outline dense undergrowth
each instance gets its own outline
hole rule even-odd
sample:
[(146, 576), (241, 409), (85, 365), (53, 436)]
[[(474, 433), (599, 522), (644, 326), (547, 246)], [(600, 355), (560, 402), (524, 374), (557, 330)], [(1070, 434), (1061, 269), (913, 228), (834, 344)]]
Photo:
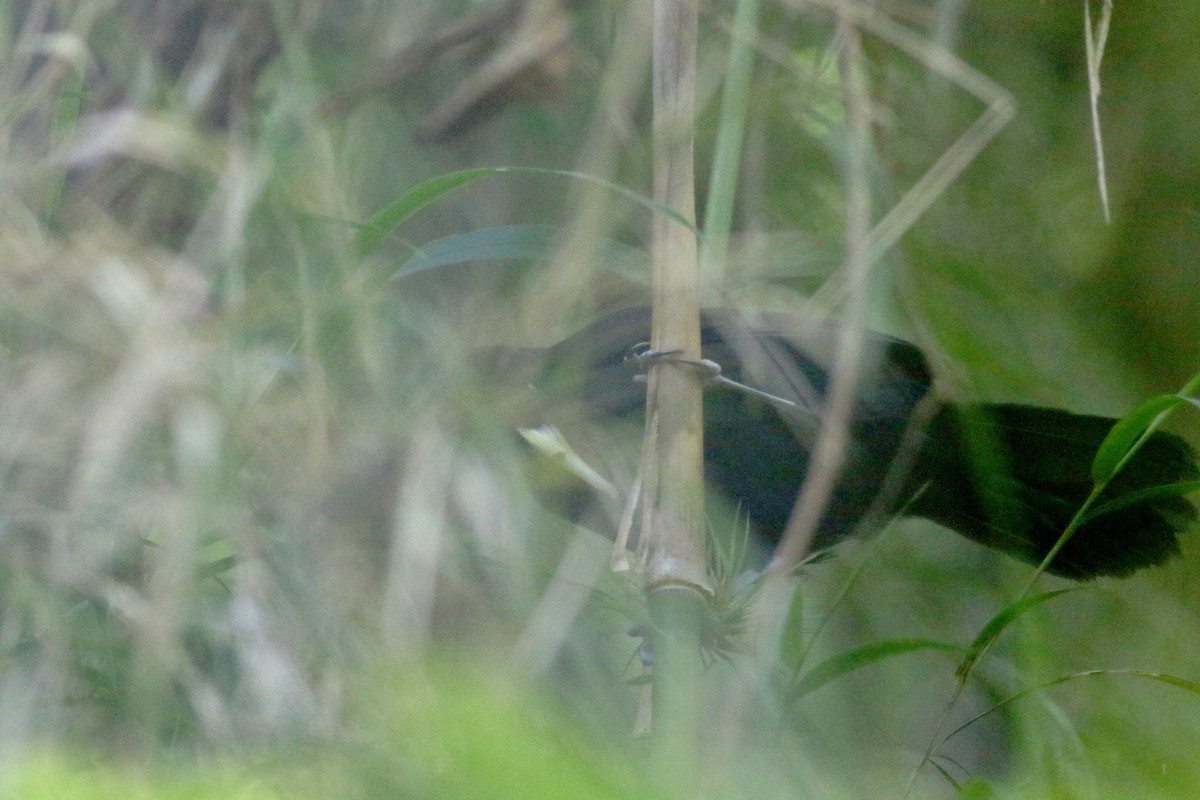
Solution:
[[(608, 543), (541, 510), (521, 466), (519, 403), (481, 376), (473, 352), (495, 344), (546, 344), (579, 327), (599, 309), (645, 297), (649, 167), (644, 21), (630, 4), (553, 4), (540, 27), (481, 3), (230, 0), (31, 0), (0, 5), (0, 787), (10, 797), (668, 797), (682, 786), (649, 771), (638, 729), (645, 682), (635, 632), (645, 619), (637, 577), (608, 572)], [(903, 796), (968, 797), (1191, 797), (1200, 783), (1197, 760), (1195, 541), (1169, 566), (1013, 609), (1029, 570), (909, 520), (804, 569), (756, 639), (747, 630), (749, 592), (732, 567), (723, 571), (720, 647), (711, 655), (701, 794), (719, 798)], [(951, 43), (1016, 96), (1017, 117), (954, 186), (943, 189), (873, 284), (872, 326), (920, 339), (950, 391), (1122, 414), (1141, 397), (1177, 388), (1196, 366), (1195, 144), (1146, 111), (1160, 101), (1183, 121), (1200, 93), (1187, 46), (1155, 55), (1154, 98), (1137, 68), (1160, 32), (1132, 3), (1113, 22), (1109, 175), (1117, 211), (1110, 227), (1097, 209), (1087, 109), (1057, 102), (1087, 95), (1074, 55), (1081, 14), (1009, 1), (941, 17), (933, 6), (879, 11), (926, 44), (902, 56), (885, 28), (871, 29), (879, 151), (873, 185), (887, 207), (971, 124), (981, 103), (933, 66)], [(724, 303), (795, 309), (828, 292), (841, 247), (841, 102), (827, 14), (784, 1), (763, 7), (728, 267), (716, 296)], [(718, 4), (703, 17), (700, 159), (711, 158), (731, 9)], [(474, 73), (491, 55), (541, 40), (527, 69), (472, 106)], [(954, 672), (989, 621), (1009, 613), (1008, 623), (963, 687)], [(470, 19), (479, 29), (439, 52), (437, 36)]]

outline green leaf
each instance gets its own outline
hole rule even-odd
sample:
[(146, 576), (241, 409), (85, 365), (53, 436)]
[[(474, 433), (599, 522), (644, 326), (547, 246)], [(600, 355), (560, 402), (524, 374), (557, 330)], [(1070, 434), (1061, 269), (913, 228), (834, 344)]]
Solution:
[(392, 277), (397, 278), (438, 267), (477, 261), (522, 260), (537, 260), (551, 251), (562, 232), (561, 227), (549, 225), (516, 225), (483, 228), (437, 240), (424, 246), (411, 258), (404, 262)]
[(956, 672), (958, 679), (963, 681), (986, 650), (1003, 632), (1009, 625), (1025, 613), (1047, 601), (1069, 592), (1077, 591), (1080, 587), (1071, 587), (1025, 598), (1004, 608), (986, 624), (969, 647)]
[(808, 672), (794, 687), (789, 699), (793, 701), (804, 695), (812, 692), (837, 678), (863, 667), (890, 657), (918, 651), (930, 650), (956, 652), (963, 651), (960, 646), (928, 639), (893, 639), (868, 644), (836, 655), (818, 665)]
[(444, 195), (482, 178), (497, 174), (497, 168), (477, 168), (439, 175), (422, 182), (406, 191), (374, 214), (365, 222), (356, 239), (356, 252), (361, 256), (369, 254), (389, 235), (415, 213)]
[(581, 173), (562, 170), (526, 167), (488, 167), (471, 169), (448, 173), (431, 178), (405, 191), (394, 200), (376, 212), (365, 222), (356, 239), (356, 251), (360, 257), (372, 252), (405, 221), (432, 202), (451, 192), (484, 178), (507, 174), (564, 177), (583, 181), (611, 190), (654, 212), (662, 214), (699, 234), (695, 226), (672, 209), (643, 195), (606, 180)]
[(1156, 396), (1145, 400), (1114, 425), (1097, 452), (1092, 465), (1092, 478), (1098, 484), (1104, 483), (1112, 478), (1123, 465), (1125, 460), (1138, 441), (1161, 415), (1179, 405), (1185, 403), (1196, 404), (1194, 400), (1179, 395), (1170, 394)]
[(1083, 525), (1098, 517), (1132, 505), (1183, 496), (1200, 490), (1200, 480), (1193, 480), (1155, 486), (1127, 493), (1106, 502), (1088, 511), (1082, 518), (1079, 524)]
[(1021, 690), (1007, 697), (968, 720), (950, 732), (942, 739), (943, 743), (947, 741), (983, 718), (999, 711), (1011, 704), (1031, 695), (1037, 694), (1055, 686), (1080, 679), (1098, 676), (1128, 676), (1148, 679), (1167, 684), (1200, 695), (1200, 683), (1169, 674), (1137, 669), (1095, 669), (1063, 675), (1038, 685)]
[[(397, 269), (392, 278), (400, 278), (434, 268), (477, 261), (536, 260), (553, 255), (566, 233), (566, 228), (550, 225), (532, 224), (489, 227), (447, 237), (424, 246)], [(604, 241), (603, 262), (623, 271), (637, 270), (646, 273), (648, 257), (643, 251), (614, 240)]]

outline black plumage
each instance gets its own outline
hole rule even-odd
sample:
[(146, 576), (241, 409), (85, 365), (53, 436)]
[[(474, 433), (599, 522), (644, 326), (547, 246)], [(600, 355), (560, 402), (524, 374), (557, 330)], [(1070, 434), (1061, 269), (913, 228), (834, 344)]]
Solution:
[[(956, 405), (937, 400), (924, 356), (915, 345), (874, 333), (867, 338), (845, 461), (812, 545), (824, 549), (897, 513), (927, 518), (978, 542), (1032, 564), (1040, 563), (1092, 491), (1091, 462), (1116, 420), (1033, 406), (986, 404)], [(758, 538), (768, 547), (778, 543), (809, 467), (809, 452), (820, 424), (839, 329), (784, 315), (744, 316), (734, 311), (706, 311), (702, 318), (702, 357), (720, 365), (723, 376), (778, 399), (769, 399), (727, 384), (709, 384), (704, 393), (705, 475), (711, 490), (721, 493), (745, 514)], [(525, 351), (521, 358), (547, 419), (583, 418), (595, 426), (640, 421), (646, 397), (638, 366), (627, 358), (631, 347), (650, 338), (650, 311), (638, 308), (615, 312), (545, 351)], [(1058, 554), (1048, 571), (1067, 577), (1124, 576), (1180, 553), (1178, 534), (1194, 522), (1197, 510), (1182, 496), (1159, 494), (1086, 520)], [(1179, 436), (1157, 431), (1105, 490), (1093, 509), (1115, 498), (1155, 486), (1200, 478), (1193, 449)], [(578, 483), (546, 490), (552, 504), (574, 518), (584, 518), (595, 503), (593, 491)]]

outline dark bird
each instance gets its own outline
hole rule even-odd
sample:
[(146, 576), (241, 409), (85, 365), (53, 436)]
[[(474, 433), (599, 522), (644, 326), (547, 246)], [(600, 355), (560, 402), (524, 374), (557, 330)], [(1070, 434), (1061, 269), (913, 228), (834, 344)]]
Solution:
[[(1093, 489), (1092, 459), (1117, 420), (1042, 407), (1008, 404), (953, 404), (937, 399), (925, 357), (915, 345), (883, 335), (869, 334), (851, 420), (845, 461), (812, 545), (818, 551), (899, 514), (926, 518), (984, 545), (1036, 566), (1044, 559)], [(788, 315), (747, 315), (716, 309), (702, 314), (702, 357), (718, 364), (724, 377), (745, 387), (711, 382), (704, 390), (704, 470), (710, 490), (724, 496), (748, 519), (757, 539), (770, 548), (779, 542), (809, 467), (811, 448), (822, 418), (839, 328)], [(638, 365), (627, 357), (632, 347), (650, 338), (650, 310), (641, 308), (616, 312), (549, 348), (498, 359), (505, 370), (523, 366), (522, 376), (539, 396), (538, 406), (550, 422), (566, 421), (565, 431), (592, 431), (578, 440), (604, 472), (606, 447), (620, 438), (610, 433), (626, 422), (639, 432), (646, 394)], [(1049, 566), (1049, 572), (1073, 579), (1129, 575), (1143, 567), (1161, 564), (1181, 551), (1177, 536), (1197, 519), (1196, 508), (1179, 493), (1144, 494), (1084, 521)], [(1156, 431), (1109, 484), (1092, 508), (1152, 487), (1198, 480), (1195, 452), (1180, 436)], [(545, 488), (549, 506), (585, 524), (601, 504), (600, 493), (583, 481), (573, 479)], [(628, 482), (633, 466), (628, 452), (614, 461), (624, 463), (625, 473), (616, 483)]]

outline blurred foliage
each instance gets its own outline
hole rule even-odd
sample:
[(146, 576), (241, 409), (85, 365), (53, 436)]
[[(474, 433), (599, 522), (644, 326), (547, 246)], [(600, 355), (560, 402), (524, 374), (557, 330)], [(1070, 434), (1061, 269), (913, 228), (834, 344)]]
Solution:
[[(1095, 153), (1087, 110), (1087, 85), (1080, 9), (1059, 4), (1036, 7), (1024, 2), (966, 4), (961, 18), (945, 24), (945, 37), (965, 60), (1012, 91), (1020, 110), (1016, 118), (907, 236), (904, 255), (910, 261), (911, 301), (966, 372), (975, 390), (1111, 413), (1130, 407), (1138, 392), (1172, 390), (1189, 377), (1200, 357), (1197, 333), (1196, 215), (1200, 186), (1197, 152), (1199, 50), (1180, 33), (1200, 23), (1200, 9), (1188, 5), (1163, 16), (1142, 2), (1116, 5), (1102, 67), (1100, 108), (1113, 222), (1106, 225), (1100, 209)], [(899, 182), (911, 180), (977, 112), (977, 106), (939, 81), (925, 79), (919, 65), (910, 65), (888, 81), (887, 110), (894, 116), (896, 135), (880, 139)], [(925, 105), (931, 94), (939, 99), (939, 113), (930, 116)]]
[[(571, 34), (509, 79), (455, 135), (428, 142), (429, 120), (496, 55), (530, 35), (512, 12), (434, 54), (420, 46), (504, 1), (24, 0), (0, 6), (0, 730), (3, 795), (24, 797), (657, 796), (679, 788), (650, 780), (633, 730), (641, 694), (636, 640), (625, 633), (645, 616), (635, 580), (607, 572), (607, 543), (546, 515), (533, 500), (510, 428), (520, 403), (477, 379), (470, 354), (483, 345), (550, 343), (610, 305), (647, 297), (636, 259), (610, 256), (644, 248), (649, 211), (601, 185), (524, 173), (491, 176), (423, 207), (368, 254), (356, 247), (362, 223), (425, 179), (474, 167), (519, 166), (578, 171), (644, 195), (649, 187), (647, 18), (636, 3), (562, 3)], [(875, 179), (881, 215), (981, 112), (980, 102), (928, 67), (944, 46), (1013, 94), (1019, 113), (886, 257), (872, 288), (877, 327), (906, 333), (935, 355), (940, 379), (953, 393), (1119, 415), (1144, 395), (1174, 390), (1200, 363), (1196, 260), (1200, 186), (1200, 5), (1119, 2), (1102, 70), (1101, 108), (1114, 220), (1105, 226), (1097, 198), (1079, 5), (996, 0), (879, 5), (924, 42), (923, 58), (903, 54), (883, 35), (871, 41), (878, 151)], [(1016, 596), (1029, 572), (914, 520), (805, 569), (796, 596), (783, 601), (776, 661), (756, 662), (734, 641), (709, 668), (711, 747), (698, 780), (719, 797), (898, 796), (941, 720), (961, 649)], [(837, 271), (843, 249), (842, 124), (835, 41), (826, 12), (782, 0), (764, 4), (739, 190), (726, 302), (796, 310)], [(1104, 673), (1006, 703), (938, 748), (933, 761), (971, 797), (1194, 797), (1200, 700), (1175, 687)], [(941, 733), (1029, 688), (1084, 669), (1151, 669), (1195, 680), (1197, 544), (1191, 535), (1182, 560), (1123, 582), (1100, 582), (1028, 614), (995, 644)], [(556, 226), (563, 236), (502, 262), (458, 262), (393, 280), (398, 265), (445, 237), (513, 225)], [(710, 159), (731, 6), (715, 3), (704, 14), (698, 153)], [(906, 640), (942, 643), (860, 661), (791, 705), (787, 688), (865, 644)], [(955, 784), (926, 767), (913, 796), (956, 796)], [(744, 587), (732, 569), (719, 620), (741, 619)]]
[(74, 800), (178, 800), (277, 800), (283, 796), (261, 779), (249, 776), (240, 768), (228, 768), (197, 770), (192, 764), (170, 769), (160, 767), (152, 770), (108, 765), (71, 763), (61, 757), (39, 756), (17, 766), (9, 766), (0, 777), (0, 789), (7, 797), (18, 797), (30, 800), (58, 800), (65, 797)]

